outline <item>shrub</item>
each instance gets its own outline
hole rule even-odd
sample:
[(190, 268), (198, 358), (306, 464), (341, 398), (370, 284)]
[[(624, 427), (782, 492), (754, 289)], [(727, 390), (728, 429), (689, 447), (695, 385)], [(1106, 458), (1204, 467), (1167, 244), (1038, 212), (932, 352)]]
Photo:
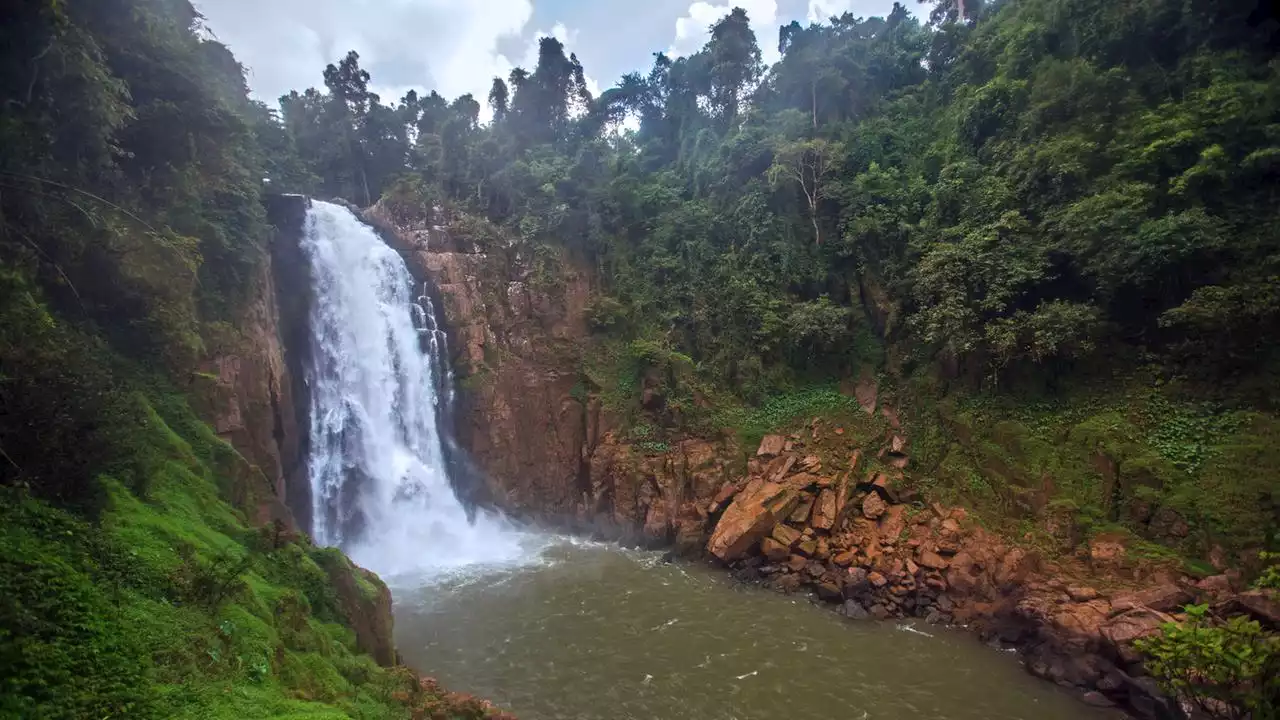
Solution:
[(1136, 644), (1137, 649), (1146, 655), (1146, 666), (1166, 690), (1181, 701), (1209, 713), (1235, 719), (1272, 720), (1280, 716), (1280, 637), (1263, 631), (1258, 622), (1239, 616), (1217, 624), (1209, 618), (1207, 605), (1187, 606), (1188, 620), (1184, 623), (1167, 623), (1159, 634), (1139, 640)]

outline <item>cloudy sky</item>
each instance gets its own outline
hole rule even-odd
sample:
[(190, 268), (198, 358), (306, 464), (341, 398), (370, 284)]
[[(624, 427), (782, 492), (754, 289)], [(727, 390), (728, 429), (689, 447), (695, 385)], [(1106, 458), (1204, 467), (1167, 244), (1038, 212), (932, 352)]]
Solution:
[(290, 90), (322, 85), (322, 68), (354, 49), (360, 53), (363, 67), (371, 73), (374, 87), (388, 102), (400, 98), (407, 89), (436, 90), (449, 99), (471, 91), (483, 105), (491, 80), (518, 65), (533, 68), (539, 36), (556, 35), (582, 61), (593, 91), (612, 86), (623, 73), (650, 67), (654, 51), (685, 54), (698, 50), (706, 40), (708, 27), (737, 4), (748, 11), (767, 62), (776, 59), (777, 26), (794, 20), (817, 20), (848, 11), (861, 16), (886, 15), (894, 0), (194, 0), (211, 30), (249, 69), (249, 82), (257, 97), (271, 103)]

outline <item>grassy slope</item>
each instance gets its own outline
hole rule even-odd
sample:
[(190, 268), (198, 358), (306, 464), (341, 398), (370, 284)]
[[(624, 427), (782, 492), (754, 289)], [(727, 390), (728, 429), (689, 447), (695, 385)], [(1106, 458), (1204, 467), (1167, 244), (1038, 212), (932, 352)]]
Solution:
[[(70, 494), (56, 492), (56, 479), (0, 487), (0, 718), (148, 719), (357, 718), (486, 717), (485, 704), (422, 685), (409, 669), (384, 669), (358, 648), (352, 623), (386, 611), (385, 588), (375, 576), (353, 566), (340, 551), (313, 547), (306, 538), (274, 528), (252, 528), (245, 514), (269, 488), (264, 477), (197, 417), (182, 397), (111, 351), (86, 330), (67, 327), (19, 285), (0, 308), (0, 380), (28, 394), (45, 392), (22, 423), (6, 418), (6, 459), (36, 432), (20, 435), (22, 427), (71, 427), (75, 432), (38, 437), (40, 447), (17, 454), (24, 464), (36, 457), (78, 458), (85, 446), (94, 449), (96, 480)], [(110, 395), (118, 401), (56, 418), (50, 406), (78, 393)], [(339, 587), (354, 588), (352, 597), (341, 597)]]

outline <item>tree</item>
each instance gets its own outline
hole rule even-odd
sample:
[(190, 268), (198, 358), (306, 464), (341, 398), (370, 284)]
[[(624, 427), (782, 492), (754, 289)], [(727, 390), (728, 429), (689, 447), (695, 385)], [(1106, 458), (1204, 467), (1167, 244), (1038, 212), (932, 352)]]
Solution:
[(712, 106), (726, 125), (736, 119), (745, 91), (758, 80), (763, 70), (760, 51), (746, 12), (741, 8), (735, 7), (730, 13), (712, 26), (710, 40), (705, 50), (708, 59), (710, 80), (709, 97)]
[(814, 245), (820, 245), (822, 238), (819, 217), (820, 204), (829, 197), (829, 182), (838, 166), (838, 162), (844, 151), (842, 144), (819, 138), (805, 140), (784, 142), (775, 150), (775, 160), (769, 171), (770, 180), (776, 184), (795, 182), (805, 197), (814, 234)]
[(509, 107), (510, 97), (508, 88), (506, 84), (501, 78), (495, 77), (492, 83), (491, 89), (488, 95), (488, 101), (493, 113), (493, 118), (495, 122), (499, 122), (503, 120), (507, 114)]

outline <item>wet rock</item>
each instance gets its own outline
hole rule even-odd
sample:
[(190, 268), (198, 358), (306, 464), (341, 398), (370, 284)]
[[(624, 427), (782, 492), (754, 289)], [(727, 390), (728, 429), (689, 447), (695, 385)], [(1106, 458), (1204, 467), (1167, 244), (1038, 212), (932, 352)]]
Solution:
[(784, 545), (771, 537), (762, 540), (761, 545), (762, 554), (769, 560), (773, 562), (781, 561), (789, 556), (789, 546)]
[(786, 438), (780, 435), (766, 435), (762, 440), (756, 454), (757, 457), (773, 457), (781, 454), (784, 450)]
[(777, 576), (771, 584), (774, 589), (787, 593), (794, 592), (799, 589), (802, 584), (802, 579), (797, 575), (789, 573), (785, 573)]
[(869, 612), (871, 616), (878, 620), (884, 620), (891, 617), (891, 612), (884, 605), (876, 604), (870, 608)]
[(842, 592), (840, 587), (834, 583), (824, 582), (818, 585), (816, 589), (819, 598), (824, 601), (829, 602), (839, 602), (842, 598)]
[(885, 512), (886, 506), (884, 501), (880, 498), (879, 494), (872, 492), (867, 495), (862, 504), (862, 512), (865, 517), (872, 520), (878, 519)]
[(853, 600), (845, 600), (840, 612), (846, 617), (856, 620), (866, 620), (870, 618), (869, 612), (860, 604)]
[(787, 566), (793, 571), (798, 572), (804, 569), (807, 565), (809, 561), (804, 555), (793, 554), (788, 557)]
[(1085, 693), (1081, 696), (1081, 700), (1086, 704), (1095, 707), (1106, 708), (1114, 706), (1114, 703), (1101, 693), (1096, 691), (1090, 691)]

